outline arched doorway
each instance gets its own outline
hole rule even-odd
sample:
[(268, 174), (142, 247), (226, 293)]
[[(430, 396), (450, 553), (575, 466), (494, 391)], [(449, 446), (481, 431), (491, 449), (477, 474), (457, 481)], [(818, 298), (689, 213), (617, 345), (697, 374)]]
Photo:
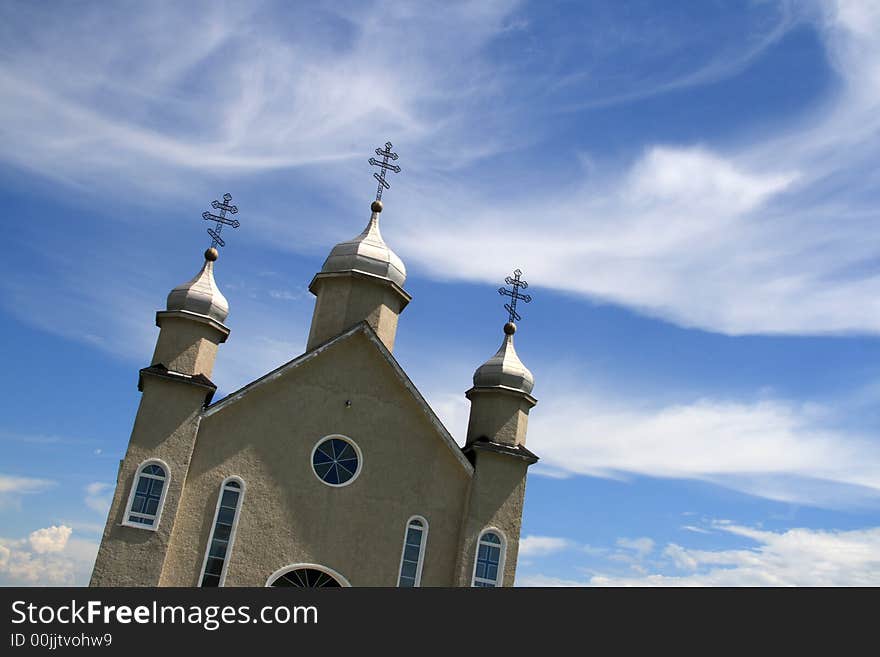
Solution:
[(342, 587), (349, 587), (350, 585), (347, 580), (334, 570), (317, 564), (303, 564), (290, 565), (280, 569), (269, 577), (266, 584), (267, 587), (288, 587), (311, 588)]

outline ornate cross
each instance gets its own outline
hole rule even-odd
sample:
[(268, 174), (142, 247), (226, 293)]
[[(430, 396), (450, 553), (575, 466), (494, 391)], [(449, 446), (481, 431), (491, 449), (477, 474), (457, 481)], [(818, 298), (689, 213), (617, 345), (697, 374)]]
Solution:
[(522, 274), (521, 270), (515, 269), (513, 278), (509, 276), (505, 278), (505, 282), (513, 287), (512, 291), (504, 287), (499, 288), (498, 293), (512, 298), (511, 303), (503, 305), (509, 314), (509, 322), (513, 322), (514, 320), (521, 321), (521, 316), (515, 311), (518, 299), (528, 304), (531, 300), (531, 296), (527, 294), (520, 294), (519, 290), (528, 288), (528, 283), (520, 278)]
[(399, 166), (388, 163), (389, 158), (395, 162), (398, 158), (398, 154), (391, 152), (392, 146), (392, 142), (386, 142), (384, 151), (378, 148), (374, 152), (383, 158), (382, 162), (372, 157), (368, 160), (371, 165), (380, 167), (381, 172), (374, 172), (373, 176), (379, 183), (377, 189), (376, 200), (381, 201), (383, 189), (390, 189), (390, 184), (385, 180), (386, 171), (389, 170), (397, 174), (402, 170)]
[(225, 246), (225, 242), (220, 235), (223, 225), (228, 225), (233, 228), (237, 228), (241, 225), (239, 221), (226, 217), (226, 213), (235, 214), (238, 212), (237, 206), (229, 204), (232, 199), (231, 194), (227, 193), (223, 195), (223, 202), (216, 200), (212, 201), (212, 208), (221, 210), (219, 215), (206, 211), (202, 215), (203, 219), (216, 222), (216, 227), (207, 229), (208, 234), (212, 237), (211, 249), (217, 246)]

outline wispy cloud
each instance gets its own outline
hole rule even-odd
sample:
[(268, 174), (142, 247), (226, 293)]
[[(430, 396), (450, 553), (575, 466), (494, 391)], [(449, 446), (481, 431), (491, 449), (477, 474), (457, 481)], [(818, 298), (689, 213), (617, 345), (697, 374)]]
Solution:
[(641, 537), (636, 539), (620, 538), (617, 541), (617, 545), (622, 548), (633, 551), (638, 557), (643, 558), (653, 551), (655, 543), (650, 537)]
[[(362, 155), (365, 149), (352, 147), (379, 132), (392, 132), (412, 144), (440, 131), (453, 142), (448, 157), (460, 157), (468, 151), (459, 122), (492, 91), (492, 76), (475, 55), (502, 26), (517, 2), (442, 4), (442, 11), (400, 7), (399, 3), (377, 2), (362, 6), (301, 8), (268, 2), (246, 8), (205, 3), (159, 3), (129, 11), (121, 7), (111, 12), (97, 5), (63, 16), (34, 7), (8, 7), (4, 23), (30, 45), (18, 51), (7, 46), (0, 61), (0, 85), (7, 100), (2, 110), (5, 157), (23, 166), (67, 180), (107, 185), (97, 174), (163, 191), (185, 188), (172, 172), (186, 171), (191, 178), (203, 173), (248, 172), (327, 163)], [(59, 58), (62, 40), (79, 40), (84, 46)], [(430, 35), (453, 31), (456, 40), (434, 39)], [(44, 128), (23, 133), (16, 128), (25, 124)]]
[(769, 398), (752, 401), (702, 399), (670, 406), (639, 405), (631, 400), (576, 396), (557, 390), (530, 423), (529, 445), (543, 458), (533, 471), (553, 476), (584, 475), (617, 478), (633, 475), (702, 480), (771, 499), (833, 507), (880, 504), (880, 448), (870, 436), (858, 434), (835, 426), (841, 419), (834, 410), (823, 406)]
[(435, 187), (426, 202), (407, 199), (406, 214), (415, 220), (402, 235), (399, 251), (439, 278), (496, 281), (512, 251), (534, 284), (574, 292), (598, 301), (624, 305), (680, 325), (730, 334), (765, 333), (804, 334), (880, 331), (876, 299), (880, 298), (876, 261), (880, 242), (874, 230), (876, 180), (864, 173), (875, 169), (880, 130), (876, 76), (880, 47), (861, 21), (877, 20), (874, 14), (843, 2), (838, 9), (830, 5), (815, 23), (841, 81), (835, 92), (806, 115), (769, 134), (755, 125), (755, 135), (744, 134), (732, 144), (647, 144), (640, 154), (624, 165), (597, 163), (587, 172), (563, 173), (554, 186), (528, 187), (528, 197), (496, 197), (488, 193), (459, 194), (454, 206), (468, 209), (449, 220), (449, 231), (433, 231), (429, 248), (422, 236), (449, 200)]
[(56, 482), (46, 479), (0, 474), (0, 495), (7, 494), (30, 494), (42, 492), (54, 486)]
[[(602, 565), (591, 568), (596, 574), (584, 579), (562, 578), (535, 573), (517, 577), (517, 586), (875, 586), (880, 584), (880, 528), (872, 527), (856, 530), (824, 530), (797, 528), (774, 532), (722, 521), (711, 523), (712, 530), (745, 539), (752, 546), (734, 549), (696, 550), (669, 542), (655, 559), (639, 562), (636, 576), (604, 574)], [(611, 553), (608, 558), (613, 561), (618, 553)]]
[(22, 500), (23, 496), (43, 493), (51, 489), (57, 485), (57, 482), (49, 479), (0, 474), (0, 509), (8, 508), (17, 509), (21, 508)]
[(718, 524), (720, 530), (752, 540), (757, 544), (755, 548), (727, 550), (692, 550), (673, 543), (667, 545), (662, 554), (684, 574), (670, 575), (653, 573), (640, 577), (593, 576), (589, 583), (595, 586), (877, 586), (880, 582), (880, 528), (845, 531), (821, 530), (797, 528), (779, 532), (766, 531), (743, 526)]
[[(304, 188), (317, 182), (329, 202), (358, 196), (352, 182), (378, 132), (406, 143), (408, 183), (395, 192), (395, 209), (408, 220), (394, 232), (394, 246), (414, 270), (438, 278), (493, 282), (507, 269), (509, 252), (516, 251), (533, 283), (624, 306), (679, 324), (732, 334), (868, 332), (880, 331), (880, 283), (873, 265), (880, 243), (873, 226), (875, 156), (880, 135), (880, 95), (876, 91), (878, 16), (862, 3), (767, 3), (746, 12), (745, 41), (713, 53), (716, 38), (698, 45), (681, 17), (636, 35), (590, 29), (598, 45), (611, 34), (623, 51), (641, 43), (644, 57), (674, 55), (676, 62), (694, 61), (693, 53), (677, 42), (683, 33), (709, 64), (660, 82), (658, 89), (708, 83), (742, 69), (795, 25), (810, 23), (820, 36), (839, 82), (812, 111), (769, 134), (759, 125), (728, 143), (644, 143), (638, 154), (622, 162), (596, 160), (588, 173), (570, 166), (581, 153), (576, 142), (543, 163), (555, 184), (528, 187), (528, 197), (510, 193), (509, 186), (475, 178), (470, 164), (515, 149), (522, 152), (561, 140), (547, 116), (565, 108), (564, 99), (544, 94), (546, 103), (533, 103), (534, 95), (560, 82), (560, 62), (607, 65), (608, 46), (587, 53), (570, 50), (592, 46), (542, 40), (526, 5), (502, 2), (443, 4), (442, 11), (406, 9), (391, 1), (346, 8), (241, 7), (162, 3), (130, 12), (94, 6), (70, 16), (34, 6), (7, 8), (3, 29), (20, 34), (1, 49), (0, 157), (27, 169), (65, 180), (94, 195), (138, 185), (151, 189), (150, 199), (193, 192), (200, 184), (233, 173), (243, 185), (251, 174), (314, 164), (294, 176)], [(290, 216), (288, 191), (279, 189), (252, 209), (253, 238), (292, 251), (341, 228), (316, 227), (310, 216)], [(531, 177), (532, 156), (493, 160), (510, 171), (507, 180)], [(99, 345), (117, 340), (99, 326), (70, 336)], [(83, 308), (91, 300), (69, 294), (65, 302)], [(63, 44), (73, 40), (85, 45), (72, 54)], [(455, 40), (431, 38), (452, 32)]]
[(114, 485), (103, 482), (93, 482), (88, 485), (85, 490), (86, 492), (85, 503), (87, 507), (100, 514), (106, 515), (109, 510), (112, 500)]
[(572, 546), (572, 542), (564, 538), (542, 536), (528, 535), (521, 538), (519, 544), (519, 557), (526, 558), (540, 556), (544, 556), (564, 550)]

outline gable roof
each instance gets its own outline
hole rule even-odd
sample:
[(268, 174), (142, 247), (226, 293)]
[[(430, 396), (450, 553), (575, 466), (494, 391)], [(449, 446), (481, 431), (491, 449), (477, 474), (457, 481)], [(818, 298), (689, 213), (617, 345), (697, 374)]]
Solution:
[(362, 321), (339, 335), (319, 345), (232, 393), (204, 409), (201, 416), (207, 417), (241, 400), (252, 391), (279, 378), (288, 372), (313, 359), (327, 350), (359, 333), (363, 333), (376, 347), (380, 353), (390, 365), (400, 381), (413, 397), (430, 422), (437, 430), (458, 461), (469, 474), (473, 474), (473, 467), (456, 442), (389, 350), (366, 321)]

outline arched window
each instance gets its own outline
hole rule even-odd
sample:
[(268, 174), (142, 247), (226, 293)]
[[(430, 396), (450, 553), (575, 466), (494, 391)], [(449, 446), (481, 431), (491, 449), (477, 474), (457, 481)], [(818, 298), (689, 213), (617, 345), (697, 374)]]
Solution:
[(474, 572), (472, 583), (472, 587), (498, 587), (502, 584), (506, 545), (503, 535), (497, 530), (485, 530), (481, 535), (478, 542)]
[(205, 587), (215, 587), (222, 586), (225, 580), (229, 557), (233, 545), (244, 488), (243, 481), (237, 477), (229, 477), (221, 486), (211, 534), (209, 538), (203, 565), (200, 586)]
[(168, 469), (165, 463), (155, 459), (151, 459), (140, 465), (130, 494), (123, 524), (134, 527), (155, 530), (158, 526), (168, 484)]
[(398, 583), (398, 587), (419, 587), (424, 559), (424, 553), (428, 530), (428, 523), (422, 516), (414, 516), (408, 521), (405, 532)]
[(311, 588), (336, 587), (350, 587), (349, 582), (337, 572), (327, 567), (317, 564), (304, 563), (291, 565), (280, 569), (268, 578), (266, 587), (288, 587)]

